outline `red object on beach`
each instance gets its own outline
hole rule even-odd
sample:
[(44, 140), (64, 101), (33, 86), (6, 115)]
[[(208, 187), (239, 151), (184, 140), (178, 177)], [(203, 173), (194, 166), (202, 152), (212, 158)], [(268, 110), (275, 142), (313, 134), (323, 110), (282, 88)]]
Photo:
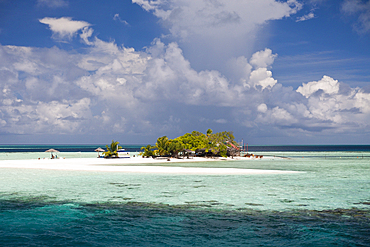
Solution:
[(235, 146), (235, 145), (230, 142), (228, 143), (234, 148), (238, 150), (239, 150), (239, 148)]

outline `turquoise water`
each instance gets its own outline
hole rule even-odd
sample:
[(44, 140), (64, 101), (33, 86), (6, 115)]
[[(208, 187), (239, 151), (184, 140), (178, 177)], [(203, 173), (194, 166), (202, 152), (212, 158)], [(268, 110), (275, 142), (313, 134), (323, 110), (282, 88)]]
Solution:
[[(226, 167), (301, 171), (296, 174), (220, 175), (200, 175), (132, 174), (112, 172), (66, 171), (0, 168), (0, 245), (7, 246), (165, 246), (370, 246), (370, 152), (364, 151), (338, 152), (334, 151), (318, 152), (273, 152), (263, 151), (264, 156), (285, 158), (222, 162), (187, 163), (180, 166), (203, 167)], [(0, 153), (0, 159), (15, 159), (36, 158), (44, 153), (23, 152), (25, 153)], [(61, 152), (60, 155), (83, 156), (95, 157), (96, 153)]]

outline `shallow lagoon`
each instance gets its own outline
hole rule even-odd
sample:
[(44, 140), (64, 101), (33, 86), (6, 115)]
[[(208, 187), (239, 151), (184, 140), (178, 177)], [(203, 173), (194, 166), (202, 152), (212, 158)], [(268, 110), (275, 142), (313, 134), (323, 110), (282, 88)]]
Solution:
[[(1, 224), (0, 233), (8, 243), (27, 244), (30, 239), (42, 245), (66, 243), (72, 245), (79, 244), (92, 246), (125, 244), (129, 246), (136, 245), (200, 245), (283, 245), (288, 246), (313, 245), (366, 246), (370, 240), (370, 171), (370, 163), (369, 152), (264, 152), (263, 155), (285, 158), (224, 162), (182, 163), (181, 166), (202, 167), (225, 167), (301, 171), (297, 174), (210, 175), (188, 175), (132, 174), (108, 172), (67, 171), (1, 168), (0, 173)], [(77, 234), (87, 234), (87, 238), (83, 239)], [(97, 155), (94, 153), (82, 153), (81, 155)], [(163, 163), (169, 167), (175, 164)]]

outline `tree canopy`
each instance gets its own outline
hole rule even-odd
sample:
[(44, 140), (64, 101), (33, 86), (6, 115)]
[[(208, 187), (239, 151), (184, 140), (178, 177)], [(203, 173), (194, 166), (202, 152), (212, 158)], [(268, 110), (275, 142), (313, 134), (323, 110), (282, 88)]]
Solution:
[(112, 140), (112, 142), (109, 147), (107, 144), (106, 147), (107, 151), (102, 154), (104, 154), (106, 158), (117, 157), (118, 157), (118, 150), (122, 148), (122, 147), (118, 145), (120, 143), (117, 141)]
[(211, 154), (215, 156), (227, 156), (228, 152), (227, 153), (228, 148), (233, 148), (238, 145), (235, 141), (235, 138), (232, 131), (226, 131), (215, 133), (209, 128), (205, 134), (197, 131), (190, 132), (192, 133), (187, 133), (174, 139), (170, 139), (166, 136), (159, 137), (156, 142), (155, 146), (148, 145), (141, 148), (143, 151), (142, 155), (147, 157), (154, 156), (167, 156), (178, 157), (179, 153), (185, 150), (190, 150), (195, 152), (201, 150), (206, 153)]

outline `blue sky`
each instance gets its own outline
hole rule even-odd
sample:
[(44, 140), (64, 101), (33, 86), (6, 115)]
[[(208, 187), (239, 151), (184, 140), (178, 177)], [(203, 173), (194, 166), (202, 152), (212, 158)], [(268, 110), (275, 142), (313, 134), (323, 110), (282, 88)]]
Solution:
[(352, 0), (292, 0), (286, 1), (264, 0), (255, 1), (251, 0), (109, 0), (105, 1), (91, 0), (44, 0), (22, 1), (0, 0), (0, 144), (15, 143), (106, 143), (113, 139), (128, 144), (154, 143), (157, 137), (165, 135), (171, 138), (196, 130), (204, 132), (209, 128), (215, 131), (233, 131), (238, 142), (242, 139), (252, 145), (297, 144), (369, 144), (370, 102), (370, 1)]

